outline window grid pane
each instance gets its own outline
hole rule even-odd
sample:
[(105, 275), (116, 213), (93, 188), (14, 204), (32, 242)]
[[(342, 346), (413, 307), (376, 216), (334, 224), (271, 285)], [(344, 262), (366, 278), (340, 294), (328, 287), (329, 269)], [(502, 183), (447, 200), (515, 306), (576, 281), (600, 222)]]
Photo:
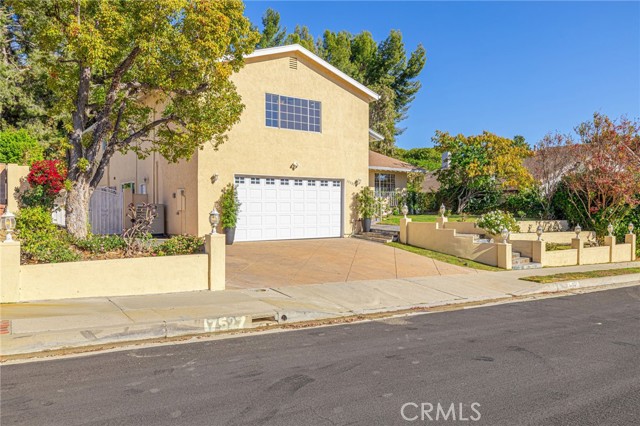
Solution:
[(267, 93), (265, 97), (265, 122), (267, 127), (278, 127), (288, 129), (317, 132), (321, 132), (321, 102), (272, 94)]

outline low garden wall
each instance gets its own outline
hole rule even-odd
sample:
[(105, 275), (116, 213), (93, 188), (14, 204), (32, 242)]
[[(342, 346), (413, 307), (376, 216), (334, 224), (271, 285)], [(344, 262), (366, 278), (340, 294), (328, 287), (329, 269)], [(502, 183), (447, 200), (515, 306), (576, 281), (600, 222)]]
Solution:
[(101, 297), (165, 293), (204, 290), (225, 290), (225, 254), (224, 235), (210, 235), (206, 237), (206, 254), (133, 258), (27, 265), (20, 265), (20, 245), (16, 242), (0, 243), (0, 303), (6, 303), (88, 297)]
[[(605, 245), (597, 247), (584, 247), (586, 239), (590, 232), (580, 233), (580, 238), (576, 238), (576, 234), (571, 232), (550, 232), (543, 234), (544, 241), (539, 241), (536, 234), (523, 233), (512, 234), (508, 244), (500, 243), (474, 242), (472, 234), (481, 235), (487, 233), (473, 223), (463, 222), (448, 222), (439, 217), (436, 223), (427, 223), (413, 222), (409, 219), (400, 219), (400, 243), (411, 245), (506, 269), (512, 269), (512, 257), (514, 252), (530, 258), (532, 262), (539, 263), (543, 266), (565, 266), (632, 261), (636, 260), (636, 235), (626, 234), (624, 243), (617, 245), (615, 237), (605, 237)], [(547, 251), (547, 242), (571, 244), (571, 249)]]

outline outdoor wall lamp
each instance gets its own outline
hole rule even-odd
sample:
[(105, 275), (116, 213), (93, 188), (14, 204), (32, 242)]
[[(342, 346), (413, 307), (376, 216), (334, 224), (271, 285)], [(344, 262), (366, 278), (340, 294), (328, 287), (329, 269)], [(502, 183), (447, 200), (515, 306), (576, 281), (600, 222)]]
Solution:
[(361, 182), (361, 179), (356, 179), (354, 183), (354, 184), (357, 188), (360, 184)]
[(442, 218), (443, 216), (444, 218), (444, 216), (446, 212), (446, 208), (444, 204), (441, 204), (439, 211)]
[(577, 240), (578, 239), (580, 238), (580, 234), (582, 230), (581, 226), (579, 224), (575, 227), (574, 231), (576, 235)]
[(220, 215), (219, 213), (214, 206), (212, 210), (209, 214), (209, 221), (212, 229), (211, 230), (211, 234), (217, 234), (217, 226), (219, 222)]
[(634, 225), (631, 221), (628, 226), (629, 234), (633, 234), (634, 226)]
[(501, 236), (503, 240), (503, 243), (505, 243), (505, 245), (508, 241), (510, 232), (509, 231), (507, 228), (503, 228), (501, 232)]
[(538, 241), (542, 241), (542, 239), (543, 231), (544, 231), (542, 226), (540, 225), (539, 224), (536, 230), (536, 234), (538, 238)]
[(408, 211), (408, 207), (405, 203), (402, 207), (402, 215), (403, 213), (405, 220), (407, 217)]
[(210, 179), (212, 184), (215, 184), (217, 181), (219, 177), (220, 176), (216, 173), (212, 175)]
[(610, 222), (609, 225), (607, 227), (608, 232), (610, 237), (613, 236), (614, 227)]
[(0, 218), (0, 229), (5, 229), (6, 233), (5, 242), (12, 242), (13, 240), (12, 235), (12, 231), (15, 229), (16, 223), (15, 215), (7, 210)]
[(290, 166), (291, 170), (295, 170), (299, 167), (299, 163), (296, 161), (294, 161)]

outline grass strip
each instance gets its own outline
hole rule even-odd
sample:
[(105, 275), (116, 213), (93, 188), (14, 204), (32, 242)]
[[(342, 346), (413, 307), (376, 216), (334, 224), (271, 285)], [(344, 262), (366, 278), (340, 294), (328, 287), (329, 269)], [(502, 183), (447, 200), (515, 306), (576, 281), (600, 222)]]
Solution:
[(487, 271), (503, 271), (503, 269), (487, 265), (470, 260), (426, 249), (416, 247), (395, 242), (386, 243), (388, 246), (400, 249), (436, 260), (454, 265), (464, 267)]
[(522, 277), (519, 279), (521, 280), (544, 284), (566, 281), (615, 276), (640, 273), (640, 267), (633, 267), (631, 268), (625, 268), (605, 270), (600, 270), (581, 272), (575, 272), (561, 273), (549, 275), (532, 276)]

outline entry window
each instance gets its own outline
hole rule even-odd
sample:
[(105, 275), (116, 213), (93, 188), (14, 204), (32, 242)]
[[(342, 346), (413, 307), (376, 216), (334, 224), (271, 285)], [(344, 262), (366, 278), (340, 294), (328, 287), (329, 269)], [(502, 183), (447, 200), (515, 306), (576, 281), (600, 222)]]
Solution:
[(251, 178), (251, 184), (260, 184), (260, 178)]
[(394, 192), (396, 187), (395, 184), (395, 174), (390, 174), (376, 173), (374, 179), (376, 192), (380, 193), (381, 192)]
[(267, 178), (266, 180), (266, 184), (269, 185), (275, 185), (275, 179), (271, 178)]
[(266, 126), (288, 129), (315, 132), (321, 132), (321, 102), (312, 100), (296, 98), (267, 93), (265, 99), (265, 107), (266, 115), (265, 120)]

